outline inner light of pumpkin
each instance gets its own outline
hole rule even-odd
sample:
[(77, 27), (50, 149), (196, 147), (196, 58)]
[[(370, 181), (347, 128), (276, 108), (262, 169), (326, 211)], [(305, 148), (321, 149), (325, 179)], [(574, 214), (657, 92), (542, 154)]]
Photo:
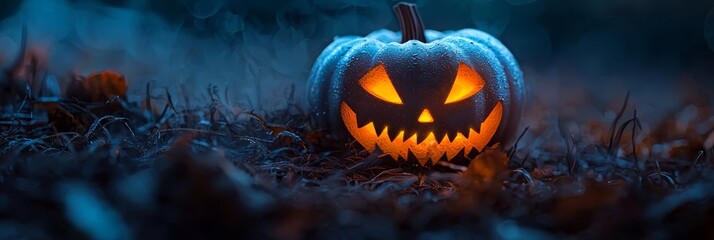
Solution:
[(358, 82), (365, 90), (374, 96), (382, 100), (392, 103), (398, 104), (402, 104), (402, 101), (392, 83), (383, 65), (378, 65), (362, 77)]
[(485, 86), (485, 82), (477, 72), (467, 65), (460, 62), (455, 80), (451, 90), (445, 102), (447, 104), (460, 101), (474, 95), (481, 90)]
[(370, 152), (374, 151), (377, 147), (395, 159), (407, 159), (409, 151), (413, 154), (423, 166), (428, 160), (436, 161), (446, 154), (446, 160), (452, 160), (462, 149), (466, 155), (474, 149), (482, 151), (494, 135), (501, 121), (503, 110), (502, 102), (498, 102), (487, 118), (481, 124), (480, 133), (470, 128), (467, 136), (460, 132), (451, 140), (446, 136), (438, 142), (432, 131), (422, 142), (417, 142), (417, 133), (405, 139), (405, 131), (400, 131), (395, 140), (390, 140), (388, 133), (388, 127), (386, 127), (378, 134), (373, 122), (371, 122), (364, 126), (358, 127), (356, 114), (347, 104), (343, 102), (341, 108), (342, 117), (346, 127), (353, 137)]
[(423, 123), (430, 123), (434, 122), (434, 120), (432, 116), (428, 110), (429, 109), (424, 109), (420, 115), (418, 119), (418, 122)]

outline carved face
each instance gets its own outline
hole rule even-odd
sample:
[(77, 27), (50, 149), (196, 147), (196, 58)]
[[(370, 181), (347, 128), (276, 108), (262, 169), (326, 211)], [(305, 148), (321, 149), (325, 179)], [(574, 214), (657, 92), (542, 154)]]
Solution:
[(487, 146), (506, 140), (513, 135), (521, 114), (524, 95), (522, 74), (513, 56), (498, 40), (487, 34), (473, 29), (465, 29), (455, 32), (439, 32), (426, 30), (424, 40), (410, 40), (399, 42), (402, 34), (384, 30), (379, 30), (365, 37), (340, 37), (324, 50), (313, 68), (308, 84), (308, 98), (313, 119), (318, 127), (327, 129), (337, 138), (352, 137), (369, 151), (379, 149), (395, 159), (416, 159), (423, 165), (430, 161), (447, 160), (480, 152)]
[[(403, 89), (397, 90), (384, 65), (380, 64), (368, 72), (357, 82), (366, 94), (360, 94), (355, 98), (345, 100), (355, 103), (355, 109), (346, 102), (342, 102), (340, 109), (342, 120), (350, 134), (370, 152), (377, 148), (389, 154), (395, 159), (407, 159), (410, 153), (419, 160), (438, 159), (445, 157), (450, 160), (460, 153), (468, 154), (474, 149), (481, 151), (489, 142), (497, 130), (503, 114), (503, 106), (501, 102), (496, 103), (482, 122), (474, 121), (463, 115), (473, 111), (475, 95), (481, 91), (485, 84), (483, 78), (467, 64), (459, 63), (455, 76), (449, 81), (428, 81), (434, 83), (443, 83), (448, 89), (437, 84), (421, 84), (413, 82), (414, 78), (398, 79), (393, 82), (402, 82), (408, 84), (400, 84)], [(388, 109), (390, 114), (386, 114), (382, 111), (369, 111), (373, 107)], [(354, 109), (363, 110), (356, 113)]]

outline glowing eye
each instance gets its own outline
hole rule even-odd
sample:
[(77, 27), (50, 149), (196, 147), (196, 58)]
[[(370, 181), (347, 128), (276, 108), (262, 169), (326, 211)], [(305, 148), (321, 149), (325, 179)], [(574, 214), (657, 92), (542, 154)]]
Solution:
[(392, 103), (399, 104), (403, 104), (402, 101), (391, 82), (387, 73), (383, 65), (378, 65), (367, 73), (359, 80), (359, 84), (368, 92), (374, 96), (382, 100)]
[(464, 63), (460, 63), (458, 69), (454, 84), (445, 102), (447, 104), (460, 101), (467, 98), (472, 96), (477, 93), (482, 89), (485, 84), (485, 82), (477, 72)]

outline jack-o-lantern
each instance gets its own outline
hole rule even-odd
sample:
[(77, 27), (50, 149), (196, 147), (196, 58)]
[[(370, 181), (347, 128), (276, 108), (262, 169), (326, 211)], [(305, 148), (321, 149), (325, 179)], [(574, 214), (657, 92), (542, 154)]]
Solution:
[(424, 29), (414, 5), (401, 3), (393, 7), (402, 27), (402, 34), (386, 30), (379, 30), (364, 37), (349, 36), (336, 38), (319, 56), (312, 70), (307, 89), (311, 113), (315, 123), (339, 138), (349, 135), (371, 152), (378, 148), (395, 159), (416, 159), (423, 165), (430, 161), (451, 160), (457, 157), (472, 156), (492, 144), (504, 141), (512, 136), (520, 118), (524, 96), (524, 90), (522, 74), (512, 54), (494, 37), (475, 29), (464, 29), (453, 32), (440, 32)]

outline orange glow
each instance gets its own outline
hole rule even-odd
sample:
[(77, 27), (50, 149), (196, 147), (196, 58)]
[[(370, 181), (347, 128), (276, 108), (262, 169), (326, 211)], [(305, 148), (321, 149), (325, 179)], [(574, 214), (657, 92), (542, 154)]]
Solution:
[(392, 83), (383, 65), (378, 65), (367, 73), (359, 80), (359, 84), (368, 92), (374, 96), (382, 100), (392, 103), (398, 104), (402, 104), (402, 101)]
[(431, 160), (435, 162), (445, 155), (447, 160), (451, 160), (463, 149), (465, 154), (470, 153), (475, 147), (479, 152), (484, 149), (495, 133), (499, 126), (503, 112), (502, 102), (498, 102), (491, 112), (481, 125), (480, 133), (470, 128), (468, 135), (459, 132), (452, 141), (446, 136), (439, 141), (435, 137), (434, 133), (430, 133), (422, 142), (417, 143), (417, 134), (405, 138), (405, 131), (400, 131), (394, 140), (390, 140), (388, 136), (388, 127), (384, 127), (378, 134), (376, 127), (373, 123), (369, 123), (365, 126), (359, 127), (357, 121), (357, 115), (344, 101), (341, 105), (341, 113), (344, 124), (352, 136), (371, 153), (377, 147), (395, 159), (406, 159), (410, 151), (422, 165)]
[(434, 120), (432, 116), (428, 110), (429, 109), (424, 109), (420, 115), (418, 119), (418, 122), (423, 123), (430, 123), (434, 122)]
[(467, 65), (463, 63), (460, 63), (454, 83), (450, 92), (445, 102), (447, 104), (460, 101), (469, 97), (477, 93), (482, 89), (485, 84), (485, 82), (477, 72)]

